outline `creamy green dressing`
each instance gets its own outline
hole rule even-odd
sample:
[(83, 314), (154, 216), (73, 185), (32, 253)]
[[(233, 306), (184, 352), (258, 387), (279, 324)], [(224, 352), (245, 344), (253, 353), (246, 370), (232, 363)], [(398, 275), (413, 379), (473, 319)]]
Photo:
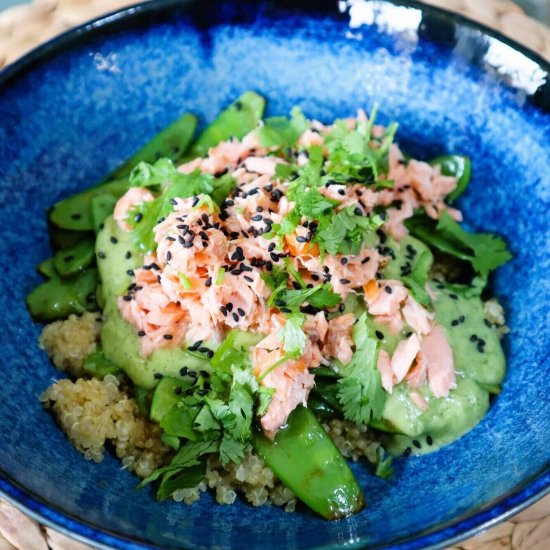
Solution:
[[(406, 382), (397, 385), (387, 399), (382, 419), (375, 426), (384, 432), (383, 441), (387, 449), (394, 454), (420, 454), (430, 452), (453, 441), (475, 426), (488, 411), (490, 392), (497, 393), (505, 374), (505, 360), (497, 331), (486, 323), (482, 301), (477, 297), (468, 297), (469, 287), (448, 287), (436, 281), (429, 283), (436, 297), (434, 304), (437, 322), (444, 328), (453, 351), (458, 385), (447, 398), (435, 398), (427, 386), (417, 389), (430, 406), (427, 411), (422, 412), (412, 400)], [(132, 280), (131, 270), (141, 265), (141, 256), (132, 243), (130, 234), (121, 230), (113, 219), (109, 218), (98, 235), (95, 248), (106, 256), (98, 264), (103, 283), (100, 294), (104, 309), (105, 321), (101, 336), (102, 352), (112, 362), (122, 368), (133, 382), (140, 387), (151, 388), (158, 384), (155, 374), (177, 376), (182, 365), (195, 369), (208, 368), (207, 362), (181, 349), (159, 349), (145, 359), (139, 352), (139, 339), (133, 327), (122, 319), (116, 305), (116, 298), (124, 293)], [(418, 254), (406, 260), (414, 267), (416, 261), (427, 248), (413, 237), (405, 237), (399, 245), (391, 241), (386, 244), (394, 250), (396, 259), (387, 266), (384, 275), (389, 278), (398, 278), (395, 272), (403, 261), (407, 245), (413, 246)], [(407, 325), (400, 334), (391, 334), (387, 327), (369, 318), (368, 322), (373, 336), (378, 338), (383, 349), (392, 355), (398, 343), (411, 332)], [(345, 303), (345, 311), (357, 314), (365, 310), (364, 301), (359, 296), (350, 295)], [(115, 237), (115, 245), (110, 237)]]

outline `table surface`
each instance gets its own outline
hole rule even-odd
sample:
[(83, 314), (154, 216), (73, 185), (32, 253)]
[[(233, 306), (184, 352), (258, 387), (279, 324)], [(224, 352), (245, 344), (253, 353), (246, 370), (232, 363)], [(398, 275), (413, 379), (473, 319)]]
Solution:
[[(132, 2), (127, 0), (35, 0), (34, 5), (27, 0), (0, 0), (0, 69), (40, 43), (70, 27)], [(550, 61), (550, 29), (541, 23), (550, 26), (550, 0), (516, 0), (515, 4), (509, 0), (423, 0), (423, 1), (459, 12), (496, 29), (529, 46)], [(550, 495), (517, 516), (479, 536), (469, 540), (450, 550), (550, 550)], [(51, 530), (43, 528), (4, 502), (0, 501), (0, 550), (85, 550), (90, 547), (70, 541)], [(524, 13), (530, 14), (531, 18), (525, 17)]]

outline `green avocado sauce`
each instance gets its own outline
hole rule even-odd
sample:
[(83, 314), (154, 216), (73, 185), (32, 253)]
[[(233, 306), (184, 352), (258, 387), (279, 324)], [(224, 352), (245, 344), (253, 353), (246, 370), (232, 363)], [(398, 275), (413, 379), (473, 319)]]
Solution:
[[(429, 404), (428, 410), (423, 412), (413, 402), (406, 382), (398, 384), (387, 398), (383, 418), (373, 426), (385, 432), (383, 443), (392, 454), (420, 454), (430, 452), (458, 438), (471, 429), (481, 420), (488, 410), (490, 393), (497, 393), (505, 374), (505, 360), (497, 331), (486, 322), (481, 298), (467, 294), (470, 287), (448, 286), (432, 280), (429, 285), (436, 297), (433, 303), (437, 321), (445, 331), (453, 351), (457, 376), (457, 386), (447, 398), (435, 398), (427, 385), (417, 390)], [(101, 348), (105, 357), (123, 370), (137, 386), (149, 389), (157, 385), (160, 376), (179, 376), (180, 369), (185, 366), (192, 370), (210, 369), (209, 362), (183, 349), (161, 349), (144, 358), (140, 353), (139, 338), (131, 325), (123, 320), (116, 305), (117, 297), (123, 294), (132, 281), (131, 270), (141, 265), (142, 254), (135, 247), (130, 233), (122, 231), (111, 217), (106, 220), (103, 229), (99, 232), (96, 244), (101, 285), (97, 291), (104, 308), (105, 321), (101, 335)], [(406, 325), (400, 334), (391, 334), (387, 327), (368, 318), (372, 333), (379, 339), (381, 348), (392, 354), (398, 343), (411, 331)], [(345, 302), (345, 311), (358, 314), (364, 310), (364, 301), (359, 297), (351, 294)], [(401, 243), (401, 249), (412, 246), (418, 251), (418, 258), (424, 250), (424, 245), (412, 237), (406, 237)], [(394, 265), (400, 265), (400, 247), (390, 243), (396, 254)]]
[(406, 382), (399, 383), (388, 397), (381, 422), (376, 427), (388, 433), (383, 438), (383, 443), (391, 454), (422, 454), (431, 452), (457, 439), (477, 425), (488, 411), (490, 394), (499, 392), (505, 373), (505, 359), (498, 333), (485, 319), (483, 304), (478, 296), (467, 297), (466, 286), (463, 293), (456, 285), (451, 288), (431, 280), (430, 287), (435, 293), (434, 305), (436, 322), (443, 327), (452, 350), (457, 374), (456, 385), (447, 398), (435, 398), (428, 385), (416, 389), (428, 404), (428, 410), (421, 411), (410, 397), (410, 389)]

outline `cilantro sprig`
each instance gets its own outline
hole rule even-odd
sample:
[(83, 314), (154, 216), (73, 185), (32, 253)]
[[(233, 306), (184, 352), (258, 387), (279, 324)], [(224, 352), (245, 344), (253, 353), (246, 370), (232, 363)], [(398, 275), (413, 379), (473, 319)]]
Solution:
[(428, 245), (437, 249), (444, 253), (464, 261), (470, 263), (473, 269), (483, 277), (487, 276), (490, 272), (511, 259), (512, 255), (508, 249), (505, 241), (499, 236), (489, 233), (470, 233), (464, 230), (445, 210), (437, 223), (423, 215), (415, 215), (404, 223), (413, 235)]
[(379, 346), (378, 339), (370, 337), (367, 322), (367, 314), (363, 313), (353, 328), (353, 338), (355, 346), (355, 351), (349, 364), (341, 369), (342, 378), (338, 382), (337, 398), (342, 408), (345, 418), (354, 422), (368, 425), (371, 420), (381, 418), (385, 402), (385, 394), (381, 384), (381, 380), (377, 365)]

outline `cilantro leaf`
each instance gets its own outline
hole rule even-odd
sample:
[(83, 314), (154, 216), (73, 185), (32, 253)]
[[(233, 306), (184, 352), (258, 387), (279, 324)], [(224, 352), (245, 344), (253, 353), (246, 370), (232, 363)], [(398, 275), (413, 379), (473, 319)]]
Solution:
[(304, 353), (307, 341), (307, 337), (301, 328), (305, 321), (305, 315), (299, 313), (295, 313), (288, 316), (285, 325), (277, 332), (277, 338), (282, 342), (285, 352), (296, 359)]
[(341, 302), (341, 296), (333, 292), (329, 284), (324, 284), (315, 287), (298, 290), (287, 290), (279, 294), (278, 298), (282, 300), (286, 303), (286, 307), (293, 309), (299, 308), (306, 301), (314, 307), (319, 309), (333, 307), (337, 305)]
[(507, 248), (505, 241), (499, 236), (488, 233), (470, 233), (464, 230), (448, 213), (444, 211), (437, 225), (430, 219), (423, 215), (417, 215), (404, 222), (412, 234), (427, 244), (445, 253), (470, 263), (475, 271), (484, 277), (490, 272), (511, 259), (512, 255)]
[(372, 216), (362, 216), (355, 214), (353, 206), (349, 206), (338, 212), (334, 212), (330, 215), (326, 216), (319, 220), (318, 229), (315, 238), (315, 242), (317, 242), (322, 250), (326, 250), (329, 254), (334, 255), (338, 253), (349, 254), (357, 254), (359, 251), (365, 239), (383, 224), (383, 220), (378, 215)]
[(278, 147), (280, 148), (294, 145), (303, 132), (308, 128), (308, 122), (299, 107), (294, 107), (291, 111), (291, 119), (283, 116), (272, 117), (265, 119), (264, 124), (256, 130), (256, 134), (263, 148), (264, 147)]
[(363, 313), (353, 328), (353, 337), (356, 348), (350, 363), (344, 367), (341, 372), (343, 376), (338, 382), (339, 386), (337, 396), (343, 411), (345, 418), (357, 423), (368, 424), (370, 420), (380, 418), (384, 409), (385, 399), (385, 394), (381, 384), (381, 380), (377, 365), (379, 346), (377, 339), (370, 337), (367, 322), (367, 314)]

